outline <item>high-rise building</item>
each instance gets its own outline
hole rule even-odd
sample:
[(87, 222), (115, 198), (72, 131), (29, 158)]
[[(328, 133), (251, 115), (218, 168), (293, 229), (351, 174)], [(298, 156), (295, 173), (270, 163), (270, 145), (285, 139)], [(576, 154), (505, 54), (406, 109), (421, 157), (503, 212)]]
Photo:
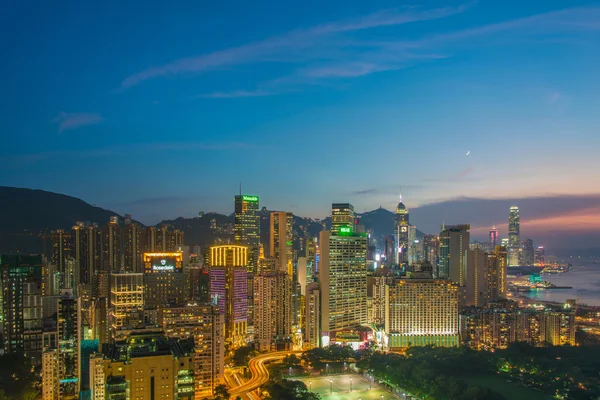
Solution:
[(516, 206), (511, 206), (509, 212), (509, 223), (508, 227), (509, 231), (508, 236), (509, 241), (508, 248), (508, 266), (519, 266), (519, 257), (521, 245), (520, 236), (520, 219), (519, 208)]
[(209, 272), (210, 280), (210, 294), (212, 303), (219, 306), (220, 312), (224, 314), (225, 326), (225, 340), (234, 348), (246, 345), (248, 304), (248, 280), (247, 276), (248, 250), (247, 246), (232, 245), (210, 246)]
[(101, 259), (102, 259), (102, 233), (96, 224), (86, 224), (82, 222), (78, 222), (72, 229), (71, 233), (73, 256), (79, 269), (79, 281), (76, 285), (83, 284), (91, 284), (94, 274), (102, 269)]
[(353, 233), (353, 225), (346, 226), (338, 225), (338, 235), (334, 235), (328, 231), (321, 231), (320, 236), (320, 250), (319, 279), (321, 286), (321, 315), (322, 345), (327, 346), (332, 331), (356, 327), (365, 324), (367, 319), (367, 238), (366, 234)]
[(459, 288), (456, 283), (445, 279), (394, 279), (389, 286), (389, 312), (388, 321), (389, 348), (402, 348), (414, 346), (424, 346), (428, 345), (450, 347), (459, 346)]
[(80, 339), (79, 306), (78, 299), (73, 296), (72, 289), (63, 290), (57, 301), (57, 312), (55, 316), (55, 325), (56, 331), (52, 333), (55, 337), (53, 346), (45, 349), (42, 358), (42, 400), (78, 399), (80, 390)]
[(398, 203), (394, 217), (394, 227), (395, 249), (395, 263), (400, 265), (408, 263), (408, 251), (410, 244), (410, 236), (409, 211), (403, 203), (402, 200), (402, 195), (400, 195), (399, 203)]
[(493, 302), (506, 297), (507, 281), (506, 279), (507, 255), (505, 248), (497, 245), (493, 253), (487, 253), (487, 291), (487, 302)]
[(521, 244), (521, 265), (526, 266), (534, 266), (535, 255), (533, 241), (532, 239), (524, 239)]
[(113, 338), (118, 330), (136, 328), (140, 326), (143, 320), (144, 298), (144, 281), (143, 283), (144, 274), (140, 273), (126, 273), (122, 274), (111, 274), (110, 315), (109, 319), (112, 332), (113, 332)]
[(173, 307), (161, 308), (159, 319), (166, 336), (170, 338), (185, 339), (193, 336), (195, 352), (194, 356), (195, 372), (195, 399), (201, 399), (212, 396), (214, 387), (222, 383), (224, 378), (224, 318), (217, 306), (209, 305), (198, 305), (194, 303), (183, 307)]
[(122, 262), (121, 258), (122, 254), (121, 243), (121, 228), (119, 224), (118, 216), (114, 216), (110, 218), (110, 222), (102, 228), (102, 245), (103, 271), (114, 272), (120, 271)]
[(440, 239), (438, 235), (423, 235), (422, 239), (423, 243), (423, 261), (427, 264), (433, 266), (437, 266), (439, 262), (439, 249)]
[(547, 310), (545, 313), (544, 323), (545, 337), (545, 341), (551, 345), (556, 346), (562, 346), (566, 345), (575, 346), (575, 310), (571, 309), (564, 309), (562, 310)]
[(235, 214), (234, 225), (234, 240), (237, 245), (247, 246), (249, 252), (249, 263), (251, 267), (251, 273), (256, 268), (259, 257), (260, 237), (260, 225), (259, 202), (259, 196), (240, 194), (235, 196), (234, 201), (234, 210)]
[(443, 227), (440, 236), (440, 259), (437, 277), (451, 280), (457, 283), (460, 287), (464, 287), (466, 283), (466, 262), (465, 258), (466, 252), (469, 248), (470, 232), (470, 225), (465, 224), (463, 225), (450, 225)]
[(65, 273), (67, 261), (72, 255), (72, 242), (70, 233), (60, 229), (50, 232), (50, 234), (44, 236), (45, 254), (49, 263), (56, 266), (58, 272)]
[(168, 304), (177, 305), (181, 304), (185, 301), (184, 280), (183, 265), (182, 267), (183, 255), (179, 252), (167, 252), (165, 253), (144, 253), (144, 301), (146, 307), (153, 307), (164, 306)]
[(489, 248), (493, 251), (496, 247), (496, 246), (500, 245), (499, 240), (499, 235), (498, 228), (497, 230), (495, 223), (491, 229), (490, 228), (489, 235)]
[(256, 345), (259, 351), (268, 350), (283, 350), (291, 348), (292, 320), (292, 282), (286, 272), (280, 271), (275, 272), (266, 272), (255, 275), (254, 280), (254, 337)]
[(44, 265), (42, 256), (29, 256), (16, 254), (18, 255), (0, 255), (0, 283), (1, 287), (0, 332), (2, 332), (3, 348), (5, 353), (22, 352), (27, 356), (34, 357), (39, 361), (41, 357), (42, 345), (42, 327), (43, 315), (42, 298), (44, 294)]
[(340, 232), (340, 227), (348, 228), (346, 227), (353, 227), (355, 217), (354, 208), (351, 204), (347, 203), (333, 203), (332, 206), (332, 216), (331, 231), (331, 235), (336, 235)]
[(289, 212), (281, 212), (275, 211), (270, 213), (270, 256), (277, 258), (278, 270), (288, 273), (289, 280), (293, 275), (293, 214)]
[(123, 233), (123, 250), (124, 260), (122, 272), (143, 273), (143, 260), (142, 256), (143, 252), (143, 245), (142, 238), (143, 228), (138, 224), (134, 222), (130, 222), (124, 226)]
[(371, 291), (371, 295), (372, 319), (371, 323), (379, 327), (385, 327), (386, 319), (389, 314), (389, 306), (388, 302), (389, 296), (389, 285), (392, 278), (383, 274), (368, 278), (368, 292)]
[(117, 341), (109, 346), (104, 346), (103, 353), (90, 356), (90, 376), (91, 398), (95, 400), (126, 399), (168, 399), (193, 400), (195, 393), (195, 383), (194, 342), (187, 340), (170, 340), (159, 332), (143, 330), (138, 332), (132, 332), (126, 339)]
[(488, 274), (486, 253), (480, 249), (475, 249), (473, 250), (467, 250), (466, 263), (467, 263), (466, 278), (466, 300), (465, 305), (470, 306), (476, 306), (480, 307), (486, 304), (487, 298)]
[(304, 297), (305, 304), (304, 330), (303, 329), (304, 337), (304, 344), (307, 349), (315, 348), (320, 346), (321, 331), (320, 324), (320, 309), (321, 311), (320, 302), (321, 296), (318, 283), (314, 282), (307, 285), (306, 294)]
[(545, 255), (544, 246), (538, 246), (535, 251), (535, 264), (539, 266), (543, 266), (545, 263)]

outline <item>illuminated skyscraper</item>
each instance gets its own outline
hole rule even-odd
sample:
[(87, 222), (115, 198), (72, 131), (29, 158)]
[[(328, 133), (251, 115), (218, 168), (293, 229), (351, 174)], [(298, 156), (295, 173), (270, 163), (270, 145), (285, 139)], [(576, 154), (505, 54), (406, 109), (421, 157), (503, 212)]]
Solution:
[(209, 271), (210, 281), (210, 293), (213, 304), (218, 305), (221, 312), (224, 316), (225, 322), (225, 339), (234, 348), (246, 345), (248, 302), (248, 280), (247, 276), (248, 250), (247, 246), (227, 245), (210, 247)]
[(511, 206), (509, 212), (509, 223), (508, 227), (509, 231), (508, 236), (509, 241), (508, 248), (508, 266), (519, 266), (519, 257), (521, 244), (520, 237), (520, 221), (519, 208), (516, 206)]
[(321, 296), (318, 283), (314, 282), (307, 285), (306, 294), (304, 297), (305, 304), (304, 333), (304, 341), (305, 347), (309, 349), (319, 347), (320, 343), (321, 334), (320, 321), (321, 323), (320, 312), (321, 308), (320, 304)]
[(184, 290), (184, 276), (182, 264), (183, 260), (183, 255), (179, 252), (169, 252), (165, 253), (144, 253), (144, 301), (146, 307), (153, 307), (164, 306), (170, 304), (182, 304), (185, 300), (186, 294)]
[(399, 264), (399, 265), (408, 263), (408, 250), (410, 243), (410, 235), (409, 212), (408, 210), (402, 201), (402, 195), (400, 195), (400, 199), (396, 209), (396, 212), (394, 218), (395, 251), (395, 263)]
[(252, 251), (259, 248), (260, 240), (260, 226), (259, 203), (259, 197), (251, 195), (235, 195), (235, 208), (234, 235), (235, 243), (241, 245), (246, 246)]
[(124, 258), (123, 272), (130, 272), (139, 273), (143, 272), (143, 265), (142, 256), (143, 252), (142, 231), (142, 227), (138, 224), (134, 222), (127, 223), (124, 228), (123, 240)]
[(526, 266), (534, 266), (534, 259), (535, 255), (534, 250), (533, 240), (529, 239), (524, 239), (521, 244), (521, 265)]
[(275, 211), (270, 213), (270, 256), (277, 258), (278, 270), (288, 274), (289, 279), (291, 279), (293, 275), (293, 218), (293, 214), (289, 212), (279, 212)]
[(1, 293), (0, 326), (2, 334), (4, 353), (21, 352), (30, 357), (41, 358), (42, 342), (42, 301), (44, 278), (44, 266), (42, 256), (30, 256), (18, 255), (0, 255), (0, 283)]
[[(320, 236), (320, 250), (319, 279), (321, 286), (321, 327), (323, 339), (322, 345), (327, 346), (332, 331), (355, 327), (365, 324), (367, 319), (367, 236), (363, 233), (353, 233), (353, 224), (346, 226), (338, 225), (338, 235), (334, 235), (328, 231), (321, 231)], [(334, 209), (338, 206), (334, 204)]]
[(292, 324), (292, 282), (287, 273), (283, 271), (265, 272), (254, 276), (254, 334), (255, 342), (259, 351), (268, 350), (278, 350), (278, 345), (283, 346), (282, 350), (289, 349), (291, 344)]
[(475, 249), (473, 250), (467, 250), (467, 254), (466, 261), (467, 265), (466, 286), (466, 300), (465, 304), (468, 306), (476, 306), (480, 307), (484, 306), (487, 300), (487, 283), (488, 279), (487, 266), (487, 260), (485, 252), (481, 249)]
[(440, 236), (440, 257), (437, 277), (451, 280), (463, 288), (466, 283), (466, 259), (465, 261), (466, 252), (469, 248), (470, 232), (469, 234), (470, 225), (466, 224), (464, 225), (450, 225), (443, 227)]
[(489, 248), (492, 252), (500, 243), (499, 242), (499, 235), (498, 228), (497, 230), (495, 223), (491, 229), (490, 228), (489, 235)]
[(395, 279), (390, 283), (388, 296), (389, 312), (388, 320), (389, 330), (389, 348), (400, 348), (431, 345), (436, 346), (451, 347), (459, 345), (459, 288), (457, 284), (448, 280), (436, 279)]
[(117, 216), (110, 217), (110, 222), (102, 228), (103, 268), (104, 271), (111, 272), (118, 272), (121, 268), (121, 228), (119, 225)]
[(101, 232), (96, 224), (86, 224), (82, 222), (78, 222), (72, 229), (71, 235), (73, 256), (79, 269), (79, 282), (75, 282), (76, 285), (81, 284), (92, 284), (93, 279), (93, 275), (101, 270), (102, 242), (102, 237)]
[(110, 317), (110, 323), (113, 335), (120, 329), (127, 328), (135, 328), (139, 326), (143, 320), (144, 298), (144, 284), (143, 280), (144, 276), (142, 273), (126, 273), (124, 274), (111, 274)]
[(337, 235), (340, 227), (346, 227), (354, 225), (354, 220), (355, 216), (354, 212), (354, 208), (351, 204), (347, 203), (333, 203), (332, 206), (332, 216), (331, 231), (331, 235)]
[(49, 232), (51, 233), (44, 236), (45, 252), (50, 264), (56, 265), (58, 272), (65, 273), (67, 261), (72, 254), (72, 242), (70, 233), (59, 229), (58, 230)]
[(545, 257), (544, 250), (544, 246), (538, 246), (535, 252), (535, 263), (536, 265), (543, 266), (545, 263)]
[(506, 248), (497, 245), (493, 253), (487, 253), (487, 275), (488, 273), (487, 282), (487, 302), (493, 302), (506, 297), (507, 282), (506, 277), (507, 257)]

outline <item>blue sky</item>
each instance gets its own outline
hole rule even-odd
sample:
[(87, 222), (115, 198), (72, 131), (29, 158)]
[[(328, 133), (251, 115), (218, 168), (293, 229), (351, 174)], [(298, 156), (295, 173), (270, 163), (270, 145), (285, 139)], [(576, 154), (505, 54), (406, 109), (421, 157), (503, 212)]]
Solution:
[(318, 2), (162, 2), (161, 6), (130, 2), (16, 2), (0, 18), (3, 33), (0, 118), (3, 151), (0, 184), (43, 189), (69, 194), (122, 213), (130, 212), (148, 224), (170, 217), (195, 215), (199, 210), (232, 212), (232, 198), (241, 181), (246, 192), (260, 195), (262, 205), (317, 217), (325, 216), (332, 201), (351, 201), (358, 210), (395, 206), (400, 186), (410, 208), (459, 198), (510, 199), (595, 195), (599, 192), (600, 105), (600, 2), (587, 1), (506, 1)]

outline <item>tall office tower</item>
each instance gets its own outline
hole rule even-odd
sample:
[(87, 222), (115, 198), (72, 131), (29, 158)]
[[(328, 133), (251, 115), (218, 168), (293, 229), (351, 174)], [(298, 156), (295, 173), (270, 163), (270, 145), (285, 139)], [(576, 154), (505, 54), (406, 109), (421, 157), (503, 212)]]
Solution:
[(521, 265), (526, 266), (533, 266), (535, 257), (533, 241), (532, 239), (524, 239), (521, 244)]
[(439, 259), (439, 251), (440, 239), (438, 235), (423, 235), (422, 239), (423, 243), (423, 261), (428, 264), (434, 267), (438, 265)]
[(225, 324), (225, 340), (234, 348), (246, 345), (248, 302), (248, 284), (247, 280), (248, 250), (247, 246), (231, 245), (210, 246), (209, 270), (210, 282), (210, 293), (213, 304), (218, 305), (221, 312), (224, 316)]
[(320, 302), (321, 296), (318, 283), (314, 282), (308, 285), (306, 289), (306, 294), (304, 297), (304, 302), (305, 314), (303, 331), (304, 335), (304, 344), (306, 349), (316, 348), (320, 346), (321, 329), (320, 328)]
[(119, 224), (118, 216), (112, 216), (108, 224), (105, 225), (102, 229), (102, 258), (103, 262), (102, 271), (115, 272), (120, 271), (122, 262), (121, 258), (122, 254), (121, 247), (121, 228)]
[(181, 252), (166, 252), (164, 253), (144, 253), (144, 301), (146, 307), (154, 307), (163, 306), (169, 304), (175, 305), (182, 304), (186, 299), (184, 289), (184, 277), (182, 263), (183, 257)]
[(521, 244), (520, 237), (520, 221), (519, 208), (516, 206), (511, 206), (509, 212), (509, 223), (508, 227), (509, 231), (508, 236), (509, 241), (508, 248), (508, 266), (519, 266), (519, 257)]
[(535, 251), (535, 259), (534, 261), (535, 265), (542, 266), (545, 264), (545, 257), (544, 246), (538, 246)]
[(153, 226), (148, 226), (150, 227), (145, 228), (142, 239), (143, 243), (142, 248), (143, 252), (155, 252), (160, 251), (157, 246), (157, 234), (158, 236), (157, 228)]
[(235, 215), (234, 224), (234, 239), (236, 244), (248, 247), (250, 253), (249, 256), (250, 263), (255, 268), (259, 257), (260, 233), (259, 196), (245, 195), (240, 194), (234, 197), (234, 211)]
[(476, 306), (481, 307), (485, 305), (487, 301), (488, 275), (488, 266), (486, 253), (481, 249), (476, 249), (472, 250), (467, 250), (466, 261), (467, 266), (466, 271), (466, 298), (465, 305), (470, 306)]
[(140, 326), (143, 320), (144, 298), (144, 274), (140, 273), (126, 273), (122, 274), (111, 274), (110, 310), (109, 319), (113, 337), (118, 330), (128, 328), (135, 328)]
[(56, 340), (53, 346), (44, 350), (42, 357), (42, 378), (43, 400), (78, 399), (80, 390), (80, 335), (79, 308), (78, 299), (73, 296), (72, 290), (68, 289), (63, 291), (57, 300), (58, 305), (55, 320), (56, 333), (55, 331)]
[(51, 232), (50, 234), (44, 236), (45, 254), (48, 260), (49, 264), (56, 265), (58, 272), (64, 273), (66, 269), (66, 263), (72, 253), (72, 242), (70, 233), (60, 229)]
[(459, 284), (459, 286), (464, 287), (466, 282), (466, 262), (465, 258), (466, 252), (469, 248), (470, 232), (469, 234), (470, 225), (466, 224), (462, 225), (450, 225), (443, 227), (440, 236), (440, 260), (437, 277), (451, 280)]
[(195, 389), (194, 378), (195, 374), (194, 351), (193, 341), (184, 340), (170, 340), (159, 331), (149, 331), (145, 330), (131, 333), (126, 339), (117, 341), (108, 346), (103, 346), (103, 355), (96, 353), (90, 357), (90, 376), (91, 398), (95, 400), (126, 399), (169, 399), (190, 400), (194, 399)]
[(366, 234), (358, 234), (353, 232), (353, 226), (340, 226), (338, 228), (338, 235), (334, 235), (328, 231), (321, 231), (320, 236), (320, 248), (321, 256), (319, 268), (319, 279), (321, 286), (321, 317), (322, 341), (321, 345), (328, 347), (330, 334), (334, 331), (357, 327), (366, 323), (367, 317), (367, 238)]
[(291, 279), (293, 275), (293, 214), (289, 212), (279, 212), (275, 211), (270, 213), (270, 256), (276, 258), (278, 262), (278, 270), (287, 273), (289, 278)]
[(490, 228), (489, 235), (489, 248), (492, 252), (496, 247), (496, 246), (500, 245), (499, 240), (499, 232), (495, 225), (495, 223), (491, 229)]
[(256, 345), (259, 351), (268, 350), (285, 350), (291, 348), (292, 320), (292, 282), (286, 272), (280, 271), (275, 272), (268, 272), (259, 274), (254, 277), (254, 313), (255, 323), (254, 336)]
[(309, 267), (309, 263), (307, 257), (299, 257), (297, 263), (297, 275), (298, 283), (300, 286), (300, 293), (303, 297), (306, 293), (306, 287), (309, 282), (308, 279), (309, 275), (311, 278), (310, 282), (312, 282), (312, 264)]
[(353, 227), (355, 217), (354, 208), (351, 204), (347, 203), (332, 203), (332, 216), (331, 231), (331, 235), (338, 235), (340, 227)]
[(212, 305), (202, 305), (190, 304), (184, 307), (160, 308), (159, 324), (163, 329), (167, 337), (181, 339), (194, 338), (195, 390), (195, 399), (212, 398), (214, 386), (223, 383), (224, 375), (224, 318), (217, 307)]
[(372, 301), (371, 305), (372, 309), (372, 319), (371, 323), (379, 327), (385, 327), (386, 323), (386, 318), (389, 313), (389, 304), (386, 302), (389, 297), (389, 285), (391, 281), (391, 277), (384, 275), (376, 275), (378, 276), (369, 277), (368, 293), (370, 291)]
[(389, 323), (389, 347), (393, 349), (428, 345), (450, 347), (459, 346), (459, 288), (456, 283), (443, 279), (396, 279), (389, 285)]
[(23, 352), (26, 356), (34, 357), (39, 361), (41, 357), (42, 345), (42, 327), (43, 314), (42, 301), (44, 281), (43, 277), (44, 265), (42, 256), (30, 256), (18, 255), (0, 255), (0, 278), (1, 292), (0, 329), (4, 343), (3, 349), (5, 353)]
[(410, 245), (410, 238), (409, 232), (410, 228), (409, 219), (409, 211), (403, 203), (402, 200), (402, 196), (401, 194), (394, 218), (395, 249), (395, 262), (399, 265), (408, 264), (408, 249)]
[(130, 222), (124, 226), (123, 233), (123, 260), (124, 260), (122, 272), (128, 272), (139, 273), (143, 272), (142, 261), (143, 248), (142, 237), (142, 227), (138, 224), (134, 222)]
[(506, 282), (507, 264), (507, 254), (505, 248), (497, 245), (493, 253), (487, 253), (487, 275), (488, 273), (487, 282), (487, 302), (493, 302), (506, 297), (507, 281)]

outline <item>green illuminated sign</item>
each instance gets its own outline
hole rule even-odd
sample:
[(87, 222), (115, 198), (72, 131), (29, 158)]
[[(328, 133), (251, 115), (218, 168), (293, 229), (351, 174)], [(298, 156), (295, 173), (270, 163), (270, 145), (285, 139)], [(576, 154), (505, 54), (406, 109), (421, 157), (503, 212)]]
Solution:
[(287, 240), (286, 245), (291, 246), (292, 245), (292, 241), (288, 241)]
[(243, 195), (242, 198), (243, 201), (254, 202), (258, 202), (259, 200), (258, 196), (255, 196)]
[(339, 229), (339, 234), (342, 235), (351, 235), (352, 233), (352, 227), (348, 226), (341, 226)]

